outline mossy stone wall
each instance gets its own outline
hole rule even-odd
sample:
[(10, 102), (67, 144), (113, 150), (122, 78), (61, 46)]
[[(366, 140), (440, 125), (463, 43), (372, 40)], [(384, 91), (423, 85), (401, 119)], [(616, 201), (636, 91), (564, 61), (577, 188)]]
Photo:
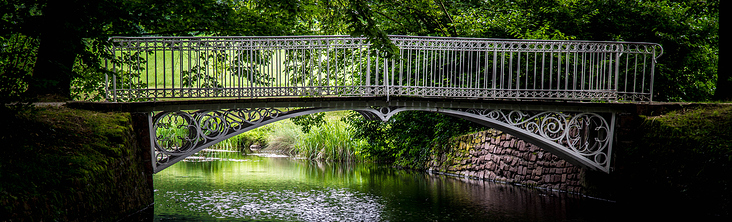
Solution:
[(583, 192), (585, 170), (575, 166), (540, 148), (508, 134), (495, 130), (487, 130), (454, 138), (444, 146), (433, 149), (431, 158), (426, 167), (429, 171), (464, 176), (473, 178), (523, 184), (528, 186), (575, 192)]
[(0, 159), (0, 220), (27, 221), (116, 221), (153, 203), (153, 189), (150, 183), (151, 173), (145, 166), (145, 161), (151, 157), (138, 144), (129, 113), (105, 113), (56, 107), (42, 107), (25, 110), (1, 110), (5, 116), (2, 126), (7, 130), (2, 136), (4, 146), (0, 153), (5, 158)]

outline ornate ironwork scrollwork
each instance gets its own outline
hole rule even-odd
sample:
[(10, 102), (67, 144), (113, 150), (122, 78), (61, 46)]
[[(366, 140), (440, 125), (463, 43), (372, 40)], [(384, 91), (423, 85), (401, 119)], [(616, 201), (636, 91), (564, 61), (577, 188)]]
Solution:
[(606, 118), (601, 115), (594, 113), (578, 113), (556, 112), (549, 111), (543, 112), (534, 112), (514, 110), (490, 110), (468, 109), (461, 111), (481, 116), (504, 123), (532, 134), (538, 135), (547, 140), (558, 144), (566, 148), (566, 150), (575, 153), (588, 159), (598, 168), (608, 170), (610, 162), (610, 145), (612, 138), (612, 129)]
[(237, 134), (250, 127), (262, 124), (263, 121), (277, 118), (285, 111), (273, 108), (249, 108), (245, 109), (213, 110), (204, 110), (188, 112), (183, 111), (167, 112), (160, 112), (153, 117), (154, 144), (156, 167), (166, 167), (178, 161), (179, 158), (184, 158), (192, 154), (205, 147), (225, 139), (232, 135)]

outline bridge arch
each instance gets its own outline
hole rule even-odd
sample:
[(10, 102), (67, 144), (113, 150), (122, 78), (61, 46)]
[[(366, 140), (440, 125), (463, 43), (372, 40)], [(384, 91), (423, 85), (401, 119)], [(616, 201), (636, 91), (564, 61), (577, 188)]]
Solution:
[(577, 112), (573, 113), (548, 111), (536, 112), (516, 110), (486, 109), (461, 109), (426, 107), (392, 106), (366, 106), (364, 107), (337, 107), (287, 108), (257, 108), (181, 111), (164, 111), (151, 116), (151, 145), (154, 152), (154, 172), (158, 172), (201, 150), (237, 135), (277, 121), (304, 115), (323, 112), (347, 110), (354, 110), (368, 119), (386, 121), (397, 113), (405, 111), (424, 111), (440, 113), (474, 122), (503, 131), (540, 147), (577, 166), (608, 172), (610, 164), (614, 118), (614, 114), (602, 114), (586, 112)]
[(151, 128), (151, 147), (154, 152), (154, 174), (202, 150), (227, 139), (274, 122), (299, 116), (322, 112), (339, 111), (344, 109), (332, 108), (306, 108), (289, 111), (275, 108), (248, 108), (243, 109), (199, 110), (190, 112), (182, 111), (163, 111), (151, 116), (150, 120)]
[(580, 112), (574, 113), (545, 111), (541, 112), (533, 112), (517, 110), (483, 109), (448, 109), (417, 107), (381, 107), (376, 109), (356, 110), (368, 119), (387, 121), (392, 116), (399, 112), (406, 111), (427, 111), (440, 113), (467, 120), (508, 133), (518, 138), (538, 146), (577, 166), (608, 172), (610, 167), (612, 142), (615, 118), (615, 114), (604, 115), (588, 112)]

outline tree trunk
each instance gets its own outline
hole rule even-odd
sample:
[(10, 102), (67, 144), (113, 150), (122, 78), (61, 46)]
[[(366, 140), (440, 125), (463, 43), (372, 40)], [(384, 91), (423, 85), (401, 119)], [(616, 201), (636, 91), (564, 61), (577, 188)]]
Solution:
[(72, 15), (75, 13), (69, 13), (70, 1), (58, 0), (50, 1), (43, 11), (43, 21), (40, 28), (40, 44), (32, 80), (29, 87), (29, 96), (41, 97), (53, 100), (68, 100), (70, 97), (70, 86), (72, 75), (72, 69), (76, 55), (81, 46), (81, 39), (78, 34), (77, 29), (72, 23), (78, 15)]
[[(729, 71), (725, 66), (721, 55), (726, 51), (723, 47), (723, 45), (728, 47), (728, 43), (724, 43), (722, 36), (726, 36), (727, 34), (723, 32), (719, 32), (719, 44), (718, 67), (716, 89), (714, 94), (713, 99), (719, 101), (732, 101), (732, 75)], [(722, 18), (724, 13), (720, 13), (719, 18), (719, 22), (720, 30), (724, 29), (722, 27), (726, 25)], [(720, 1), (719, 7), (720, 9), (723, 1)]]
[(722, 70), (721, 61), (718, 70), (718, 79), (716, 84), (716, 88), (713, 99), (719, 101), (732, 101), (732, 75), (726, 70)]

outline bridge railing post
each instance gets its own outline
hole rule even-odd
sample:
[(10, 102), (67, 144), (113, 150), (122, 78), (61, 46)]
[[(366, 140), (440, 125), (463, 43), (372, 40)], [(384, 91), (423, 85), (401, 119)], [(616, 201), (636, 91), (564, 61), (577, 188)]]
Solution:
[[(615, 78), (614, 83), (613, 94), (612, 99), (616, 101), (618, 100), (619, 83), (620, 71), (620, 60), (622, 52), (618, 52), (614, 54), (616, 54), (615, 61), (615, 73), (614, 71)], [(622, 49), (622, 46), (618, 46), (621, 47)]]

